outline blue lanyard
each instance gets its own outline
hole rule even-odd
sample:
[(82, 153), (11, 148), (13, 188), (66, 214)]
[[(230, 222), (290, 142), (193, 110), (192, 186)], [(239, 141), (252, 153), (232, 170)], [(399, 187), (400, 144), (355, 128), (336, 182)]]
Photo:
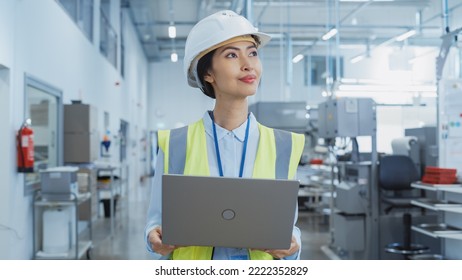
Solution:
[[(215, 148), (217, 156), (217, 161), (219, 170), (219, 174), (222, 178), (223, 176), (223, 171), (220, 154), (218, 143), (218, 140), (216, 131), (216, 127), (214, 119), (213, 112), (211, 112), (210, 115), (212, 120)], [(249, 133), (250, 119), (250, 113), (247, 118), (247, 122), (245, 134), (243, 152), (242, 152), (240, 168), (239, 175), (242, 179), (243, 174), (247, 145)]]

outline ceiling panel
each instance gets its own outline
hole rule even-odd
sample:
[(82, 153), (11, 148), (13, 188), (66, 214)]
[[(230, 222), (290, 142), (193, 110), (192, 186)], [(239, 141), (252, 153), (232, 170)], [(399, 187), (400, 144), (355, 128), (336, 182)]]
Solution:
[[(181, 57), (187, 35), (194, 24), (202, 18), (222, 9), (231, 9), (244, 15), (248, 4), (252, 21), (262, 31), (272, 34), (276, 38), (272, 42), (272, 46), (279, 46), (281, 42), (277, 39), (290, 37), (294, 46), (323, 45), (324, 41), (320, 39), (323, 34), (338, 23), (340, 44), (377, 45), (389, 40), (411, 29), (416, 29), (418, 34), (407, 40), (411, 44), (437, 45), (443, 29), (443, 22), (441, 14), (443, 0), (340, 0), (337, 4), (335, 0), (222, 0), (124, 0), (125, 5), (129, 8), (131, 17), (137, 29), (140, 40), (149, 59), (153, 61), (168, 59), (171, 52), (174, 48)], [(462, 23), (462, 10), (462, 0), (447, 0), (449, 14), (448, 19), (450, 26), (459, 27)], [(168, 37), (168, 26), (173, 23), (176, 27), (178, 36), (173, 40)]]

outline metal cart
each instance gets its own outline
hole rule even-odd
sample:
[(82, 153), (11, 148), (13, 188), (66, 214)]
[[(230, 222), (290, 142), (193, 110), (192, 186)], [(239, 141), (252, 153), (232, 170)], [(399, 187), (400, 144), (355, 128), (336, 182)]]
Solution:
[[(86, 259), (91, 259), (91, 250), (93, 246), (92, 241), (92, 221), (91, 217), (87, 220), (79, 220), (79, 215), (78, 206), (90, 199), (89, 204), (91, 208), (91, 192), (77, 194), (69, 193), (69, 200), (59, 200), (51, 199), (47, 193), (47, 198), (44, 198), (41, 191), (37, 191), (34, 197), (33, 218), (33, 237), (34, 259), (80, 259), (86, 254)], [(46, 211), (65, 211), (69, 214), (67, 222), (59, 224), (56, 218), (52, 224), (45, 224), (44, 221)], [(58, 242), (61, 240), (65, 244), (63, 248), (57, 249), (53, 246), (53, 242)], [(56, 237), (46, 237), (46, 235), (51, 233), (60, 234)], [(60, 230), (54, 230), (54, 227), (59, 227)], [(45, 245), (49, 248), (54, 248), (46, 250)]]

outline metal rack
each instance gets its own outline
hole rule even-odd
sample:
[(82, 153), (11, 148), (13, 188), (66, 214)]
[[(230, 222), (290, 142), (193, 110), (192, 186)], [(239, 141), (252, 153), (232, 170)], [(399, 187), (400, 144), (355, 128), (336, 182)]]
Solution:
[[(98, 202), (100, 202), (101, 196), (101, 192), (109, 192), (110, 208), (110, 236), (112, 237), (114, 236), (115, 220), (115, 214), (116, 208), (115, 204), (117, 195), (122, 195), (122, 189), (121, 176), (119, 176), (119, 180), (115, 181), (115, 171), (121, 167), (109, 166), (97, 166), (97, 176), (99, 176), (103, 173), (109, 176), (109, 183), (102, 183), (98, 181), (97, 186), (97, 196)], [(99, 206), (98, 208), (98, 216), (100, 216)]]
[(301, 185), (298, 196), (301, 198), (312, 199), (311, 201), (305, 201), (304, 207), (319, 210), (323, 213), (325, 209), (329, 209), (329, 201), (333, 198), (332, 189), (332, 184), (338, 184), (337, 180), (332, 177), (337, 173), (335, 165), (310, 165), (306, 166), (300, 166), (297, 170), (297, 176)]
[[(92, 239), (92, 221), (91, 217), (86, 221), (80, 221), (79, 218), (78, 206), (86, 201), (90, 200), (89, 206), (91, 203), (91, 193), (88, 192), (77, 195), (73, 193), (69, 193), (69, 200), (48, 200), (43, 198), (41, 192), (37, 190), (33, 204), (33, 237), (34, 259), (81, 259), (86, 254), (87, 259), (91, 259), (91, 250), (93, 246)], [(45, 209), (49, 208), (69, 208), (74, 209), (75, 216), (71, 218), (71, 224), (73, 224), (73, 228), (75, 239), (70, 236), (70, 247), (67, 252), (51, 253), (43, 251), (43, 214)], [(87, 227), (83, 226), (88, 223)]]
[[(436, 238), (451, 239), (462, 240), (462, 229), (442, 223), (438, 224), (424, 224), (416, 226), (412, 226), (412, 230), (431, 237)], [(411, 203), (417, 206), (427, 209), (444, 213), (449, 212), (462, 214), (462, 203), (456, 203), (444, 200), (436, 199), (438, 200), (413, 200)], [(460, 184), (444, 185), (434, 184), (427, 184), (420, 182), (411, 183), (411, 187), (425, 190), (439, 192), (443, 192), (462, 193), (462, 185)]]

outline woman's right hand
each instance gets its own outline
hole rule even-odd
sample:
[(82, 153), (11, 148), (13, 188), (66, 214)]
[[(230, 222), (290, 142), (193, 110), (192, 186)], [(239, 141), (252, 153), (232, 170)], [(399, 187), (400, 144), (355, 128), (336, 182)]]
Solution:
[(149, 241), (154, 252), (164, 256), (170, 254), (172, 251), (178, 247), (171, 245), (166, 245), (162, 243), (162, 231), (161, 227), (156, 227), (149, 233), (148, 238)]

